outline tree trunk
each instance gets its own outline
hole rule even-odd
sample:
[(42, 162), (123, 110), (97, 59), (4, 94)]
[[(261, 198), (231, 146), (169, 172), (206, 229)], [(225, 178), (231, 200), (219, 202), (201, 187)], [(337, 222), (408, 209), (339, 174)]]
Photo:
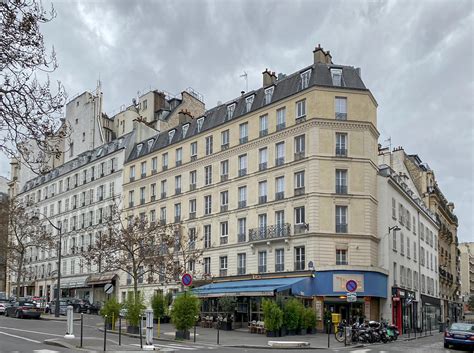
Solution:
[(20, 296), (20, 288), (22, 271), (23, 266), (24, 256), (22, 253), (20, 256), (20, 260), (17, 267), (17, 277), (16, 290), (16, 294), (17, 300)]
[(133, 278), (134, 294), (134, 300), (136, 304), (138, 300), (138, 279), (137, 274), (134, 274)]

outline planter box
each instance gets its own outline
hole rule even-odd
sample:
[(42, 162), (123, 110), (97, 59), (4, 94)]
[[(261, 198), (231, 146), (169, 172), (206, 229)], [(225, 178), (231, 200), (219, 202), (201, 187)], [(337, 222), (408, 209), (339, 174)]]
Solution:
[(288, 331), (286, 327), (281, 327), (280, 330), (280, 337), (283, 337), (287, 335), (288, 333)]
[(176, 331), (175, 334), (175, 339), (178, 340), (190, 340), (190, 331)]
[(280, 332), (281, 331), (267, 331), (266, 334), (267, 337), (281, 337)]
[(296, 332), (297, 335), (306, 335), (306, 329), (297, 329)]
[(137, 334), (141, 333), (139, 331), (139, 327), (135, 326), (127, 326), (127, 333), (133, 334)]
[(316, 328), (307, 328), (307, 334), (316, 334)]
[(286, 334), (291, 335), (296, 335), (296, 330), (288, 330), (288, 333)]

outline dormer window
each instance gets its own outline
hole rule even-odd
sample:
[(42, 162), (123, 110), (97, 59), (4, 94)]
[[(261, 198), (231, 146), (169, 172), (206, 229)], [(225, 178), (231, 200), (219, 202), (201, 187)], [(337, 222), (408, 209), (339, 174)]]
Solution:
[(148, 150), (150, 151), (153, 145), (154, 141), (155, 140), (151, 139), (147, 141)]
[(342, 86), (342, 69), (339, 69), (331, 68), (331, 73), (332, 81), (334, 86)]
[(264, 103), (264, 104), (268, 104), (271, 103), (272, 98), (274, 90), (274, 87), (270, 87), (266, 89), (265, 88)]
[(311, 74), (311, 70), (308, 70), (300, 74), (301, 80), (301, 89), (306, 89), (309, 85)]
[(184, 139), (186, 136), (187, 132), (189, 128), (189, 123), (182, 126), (182, 138)]
[(100, 157), (102, 152), (102, 148), (101, 148), (97, 151), (96, 156), (96, 157)]
[(198, 132), (202, 132), (201, 131), (204, 121), (204, 117), (202, 117), (197, 120), (197, 124)]
[(233, 103), (227, 106), (227, 119), (231, 119), (233, 117), (236, 105), (237, 104)]
[(144, 145), (140, 143), (140, 144), (137, 145), (137, 155), (139, 155), (143, 146)]
[(170, 144), (171, 143), (175, 133), (175, 130), (172, 130), (168, 132), (168, 144)]
[(250, 112), (250, 110), (251, 110), (254, 99), (254, 95), (252, 95), (246, 98), (246, 112)]

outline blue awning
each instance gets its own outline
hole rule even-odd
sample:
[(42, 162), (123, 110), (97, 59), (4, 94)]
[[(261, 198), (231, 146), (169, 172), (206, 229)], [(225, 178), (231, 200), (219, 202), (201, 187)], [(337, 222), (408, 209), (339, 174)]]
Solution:
[(293, 277), (291, 278), (281, 278), (232, 281), (213, 283), (196, 288), (193, 289), (193, 293), (201, 298), (210, 297), (235, 296), (273, 296), (277, 293), (286, 290), (290, 290), (292, 295), (303, 296), (314, 296), (316, 287), (315, 278), (309, 277)]

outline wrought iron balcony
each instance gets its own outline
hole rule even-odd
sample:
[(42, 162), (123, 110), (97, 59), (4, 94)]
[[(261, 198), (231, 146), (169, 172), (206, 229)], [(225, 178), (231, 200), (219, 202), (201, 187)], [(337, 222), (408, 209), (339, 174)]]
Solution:
[(196, 217), (196, 212), (190, 212), (189, 215), (189, 219), (195, 219)]
[(163, 171), (166, 171), (168, 169), (168, 165), (163, 165), (162, 168)]
[(336, 112), (335, 115), (336, 120), (347, 120), (347, 113)]
[(237, 274), (240, 275), (244, 275), (246, 272), (246, 268), (244, 267), (237, 267)]
[(284, 123), (279, 123), (281, 124), (277, 124), (276, 128), (276, 132), (277, 131), (283, 130), (286, 126), (286, 124)]
[(244, 136), (246, 137), (242, 137), (239, 139), (239, 143), (241, 144), (249, 142), (248, 141), (248, 136)]
[(241, 168), (243, 169), (239, 169), (238, 174), (239, 177), (245, 176), (247, 173), (247, 168)]
[(245, 200), (244, 201), (240, 201), (238, 202), (238, 206), (239, 210), (241, 208), (245, 208), (247, 205), (247, 201)]
[(229, 143), (225, 143), (221, 145), (221, 150), (224, 151), (222, 150), (227, 150), (229, 147)]
[(219, 272), (220, 277), (226, 277), (227, 275), (227, 269), (221, 269)]
[(304, 233), (307, 229), (307, 224), (295, 224), (294, 227), (294, 234), (300, 234)]
[(259, 196), (259, 204), (263, 204), (267, 202), (267, 195), (262, 195), (264, 196)]
[(249, 230), (249, 241), (253, 242), (254, 241), (261, 241), (278, 238), (282, 238), (290, 236), (291, 227), (289, 223), (283, 223), (285, 224), (274, 225), (263, 227), (254, 228)]
[(141, 178), (145, 178), (146, 177), (146, 173), (141, 173)]
[(196, 183), (191, 183), (189, 186), (189, 190), (192, 191), (194, 191), (196, 188)]
[(152, 202), (156, 200), (156, 195), (151, 195), (150, 200)]
[(284, 199), (284, 191), (279, 191), (281, 192), (276, 192), (275, 195), (275, 200), (280, 200)]
[(347, 185), (336, 185), (336, 194), (343, 194), (343, 195), (347, 194)]
[(143, 198), (141, 199), (140, 200), (140, 205), (146, 204), (145, 203), (145, 199)]
[(284, 157), (280, 157), (275, 159), (275, 164), (276, 166), (280, 166), (283, 165), (285, 160), (284, 161)]
[(175, 165), (177, 167), (181, 166), (182, 164), (182, 160), (176, 160)]
[(238, 241), (239, 243), (246, 242), (246, 234), (244, 233), (239, 233), (238, 236)]
[(175, 188), (175, 195), (177, 195), (181, 194), (181, 188)]
[(297, 161), (305, 158), (305, 152), (303, 151), (299, 151), (301, 152), (295, 152), (294, 155), (294, 160)]
[(190, 158), (191, 161), (196, 161), (197, 159), (197, 155), (192, 155)]
[(303, 261), (295, 261), (294, 265), (295, 271), (300, 271), (305, 270), (305, 262)]
[(161, 195), (161, 199), (167, 198), (166, 197), (166, 192), (162, 192)]
[(174, 219), (175, 223), (177, 223), (181, 222), (181, 216), (179, 215), (175, 216)]
[(264, 163), (260, 163), (259, 166), (259, 171), (262, 171), (267, 169), (267, 162), (262, 162)]
[(295, 119), (295, 123), (298, 124), (306, 121), (306, 116), (304, 115), (305, 116), (298, 117)]
[(220, 236), (220, 244), (223, 245), (228, 244), (228, 236), (226, 235), (224, 236)]
[(259, 135), (261, 137), (266, 136), (268, 133), (268, 129), (262, 129), (264, 130), (260, 130)]
[(220, 212), (224, 212), (228, 211), (228, 206), (227, 204), (225, 205), (221, 205), (220, 208)]
[(228, 174), (223, 174), (220, 176), (221, 182), (227, 181), (228, 179)]
[(346, 157), (347, 155), (347, 150), (346, 148), (336, 147), (336, 156)]
[(304, 187), (295, 188), (294, 191), (294, 195), (297, 196), (304, 195), (305, 193), (305, 187), (303, 186)]
[(284, 270), (284, 264), (282, 263), (276, 263), (275, 266), (275, 272), (283, 272)]
[(347, 224), (336, 224), (336, 233), (347, 233)]
[(267, 266), (265, 265), (259, 265), (258, 268), (258, 273), (266, 273), (267, 271)]

